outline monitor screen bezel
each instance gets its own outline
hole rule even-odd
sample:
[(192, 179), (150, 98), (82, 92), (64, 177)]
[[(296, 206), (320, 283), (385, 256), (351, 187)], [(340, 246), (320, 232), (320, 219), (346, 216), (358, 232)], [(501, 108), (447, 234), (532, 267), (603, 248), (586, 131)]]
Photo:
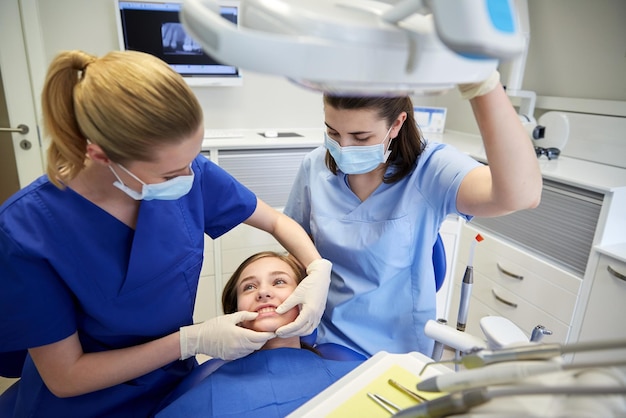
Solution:
[[(214, 65), (196, 65), (189, 67), (191, 74), (184, 70), (185, 65), (177, 65), (167, 60), (167, 55), (163, 54), (161, 56), (145, 49), (144, 52), (150, 53), (162, 59), (181, 75), (188, 85), (196, 87), (227, 86), (239, 86), (243, 84), (243, 78), (240, 69), (237, 67), (218, 63)], [(115, 9), (118, 34), (119, 50), (128, 50), (124, 25), (122, 21), (122, 7), (127, 3), (144, 4), (148, 7), (169, 8), (170, 6), (174, 10), (182, 6), (182, 0), (115, 0)], [(240, 9), (240, 2), (237, 0), (219, 0), (219, 7), (224, 11), (235, 8), (235, 14), (238, 16)], [(209, 56), (206, 52), (202, 51), (203, 56), (210, 60), (216, 61)], [(199, 68), (194, 71), (195, 66)]]

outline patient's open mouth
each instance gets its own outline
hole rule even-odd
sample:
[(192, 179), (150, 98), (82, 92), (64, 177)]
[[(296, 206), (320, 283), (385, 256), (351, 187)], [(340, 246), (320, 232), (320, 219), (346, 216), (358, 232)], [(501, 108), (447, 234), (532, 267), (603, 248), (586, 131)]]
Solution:
[(267, 313), (271, 313), (275, 312), (276, 308), (276, 307), (272, 305), (273, 306), (263, 306), (256, 310), (260, 314)]

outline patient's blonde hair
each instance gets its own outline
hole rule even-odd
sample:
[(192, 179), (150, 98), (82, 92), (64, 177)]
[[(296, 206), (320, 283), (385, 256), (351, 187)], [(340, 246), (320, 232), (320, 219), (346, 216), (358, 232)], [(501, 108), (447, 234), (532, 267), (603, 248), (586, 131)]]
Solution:
[(165, 63), (152, 55), (134, 51), (111, 52), (100, 58), (78, 50), (62, 52), (55, 57), (49, 67), (42, 94), (43, 122), (45, 135), (50, 137), (47, 172), (50, 180), (59, 187), (63, 187), (62, 183), (72, 179), (84, 168), (87, 140), (99, 145), (111, 160), (120, 163), (131, 161), (151, 161), (157, 147), (180, 142), (196, 132), (202, 124), (202, 109), (196, 97), (183, 79)]

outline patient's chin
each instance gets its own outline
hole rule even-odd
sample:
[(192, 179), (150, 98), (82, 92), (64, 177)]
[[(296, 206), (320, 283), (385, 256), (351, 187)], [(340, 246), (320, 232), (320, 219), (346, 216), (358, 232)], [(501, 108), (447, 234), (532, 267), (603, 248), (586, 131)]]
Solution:
[(250, 328), (255, 331), (260, 332), (275, 332), (279, 328), (284, 325), (291, 321), (285, 321), (281, 318), (264, 318), (255, 320)]
[(297, 311), (292, 310), (282, 315), (278, 316), (256, 318), (253, 322), (251, 328), (252, 329), (258, 332), (275, 332), (279, 328), (292, 322), (296, 319), (297, 315)]

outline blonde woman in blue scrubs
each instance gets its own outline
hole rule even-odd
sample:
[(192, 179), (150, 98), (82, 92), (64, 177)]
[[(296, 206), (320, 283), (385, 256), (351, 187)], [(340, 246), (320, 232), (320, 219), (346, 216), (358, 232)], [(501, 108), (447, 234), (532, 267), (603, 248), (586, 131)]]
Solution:
[[(136, 52), (112, 52), (101, 58), (78, 51), (60, 52), (50, 65), (42, 97), (44, 127), (50, 139), (47, 173), (6, 201), (0, 208), (0, 363), (4, 354), (29, 350), (21, 371), (15, 416), (78, 417), (104, 416), (127, 417), (148, 416), (158, 404), (194, 366), (197, 352), (224, 359), (240, 358), (262, 347), (267, 341), (279, 335), (285, 337), (308, 334), (317, 326), (325, 303), (330, 277), (330, 262), (323, 260), (300, 225), (267, 205), (227, 173), (199, 154), (203, 137), (202, 108), (185, 81), (166, 64), (152, 56)], [(275, 238), (307, 268), (307, 275), (281, 307), (285, 312), (299, 304), (299, 313), (295, 320), (274, 332), (256, 332), (237, 325), (257, 317), (257, 312), (236, 312), (192, 326), (192, 316), (203, 255), (204, 233), (216, 238), (243, 222), (273, 234)]]
[(463, 97), (469, 99), (481, 134), (489, 165), (482, 165), (448, 145), (428, 141), (421, 136), (413, 116), (413, 106), (409, 97), (342, 97), (324, 95), (325, 145), (311, 152), (303, 161), (284, 212), (297, 221), (309, 233), (321, 255), (333, 263), (327, 306), (318, 331), (318, 343), (332, 342), (344, 345), (368, 356), (382, 350), (395, 353), (416, 351), (432, 355), (433, 341), (424, 335), (424, 325), (430, 319), (435, 319), (435, 285), (432, 258), (432, 250), (441, 224), (449, 214), (457, 214), (469, 220), (472, 216), (497, 216), (537, 206), (541, 197), (542, 180), (534, 148), (504, 90), (497, 72), (483, 83), (459, 86)]

